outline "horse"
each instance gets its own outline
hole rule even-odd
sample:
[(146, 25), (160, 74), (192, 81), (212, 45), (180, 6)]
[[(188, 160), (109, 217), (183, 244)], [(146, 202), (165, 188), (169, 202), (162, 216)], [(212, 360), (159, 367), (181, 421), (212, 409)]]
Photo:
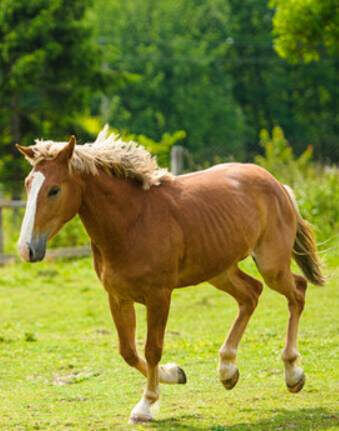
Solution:
[[(236, 361), (237, 349), (263, 288), (262, 283), (239, 269), (238, 263), (251, 255), (267, 286), (287, 297), (289, 318), (286, 341), (282, 354), (287, 388), (292, 393), (299, 392), (304, 386), (305, 376), (298, 359), (297, 341), (298, 323), (304, 307), (307, 280), (316, 285), (325, 284), (311, 227), (301, 216), (292, 190), (275, 179), (268, 171), (254, 164), (231, 163), (221, 164), (202, 171), (176, 176), (161, 168), (147, 150), (133, 142), (123, 142), (120, 137), (109, 133), (107, 125), (98, 135), (94, 143), (77, 145), (73, 135), (68, 142), (36, 140), (34, 146), (16, 146), (33, 167), (25, 182), (28, 198), (18, 245), (20, 255), (24, 261), (37, 262), (44, 258), (47, 242), (70, 220), (78, 213), (91, 240), (95, 270), (107, 293), (110, 308), (119, 339), (119, 351), (126, 362), (145, 376), (148, 382), (140, 400), (131, 411), (130, 423), (146, 422), (153, 419), (151, 407), (159, 398), (159, 383), (186, 384), (185, 371), (174, 363), (160, 365), (165, 331), (173, 289), (195, 285), (205, 281), (233, 297), (239, 305), (238, 315), (220, 349), (218, 372), (221, 383), (230, 391), (240, 378)], [(147, 332), (144, 360), (137, 352), (135, 340), (136, 321), (134, 303), (144, 304), (147, 312)], [(305, 276), (292, 273), (290, 268), (292, 257), (300, 267)]]

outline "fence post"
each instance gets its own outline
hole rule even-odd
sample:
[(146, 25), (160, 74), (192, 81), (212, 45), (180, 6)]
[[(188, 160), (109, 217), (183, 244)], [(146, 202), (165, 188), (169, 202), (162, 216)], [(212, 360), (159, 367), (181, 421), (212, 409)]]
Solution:
[(173, 175), (177, 175), (183, 172), (184, 160), (184, 153), (185, 151), (183, 147), (178, 145), (176, 145), (171, 148), (171, 172)]

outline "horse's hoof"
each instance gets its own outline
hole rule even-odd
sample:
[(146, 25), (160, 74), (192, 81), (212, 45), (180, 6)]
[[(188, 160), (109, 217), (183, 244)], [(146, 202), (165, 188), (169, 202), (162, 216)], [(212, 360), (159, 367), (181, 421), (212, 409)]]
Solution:
[(178, 368), (178, 383), (181, 384), (186, 384), (187, 380), (187, 379), (186, 375), (183, 369), (179, 367)]
[(152, 416), (143, 414), (132, 414), (129, 419), (129, 421), (128, 423), (133, 425), (135, 424), (139, 424), (151, 422), (153, 420)]
[(303, 372), (298, 381), (298, 382), (292, 385), (286, 383), (288, 390), (292, 393), (297, 393), (302, 390), (302, 389), (304, 386), (306, 378), (304, 372)]
[(240, 374), (238, 369), (236, 369), (236, 371), (232, 377), (228, 379), (224, 380), (222, 380), (222, 383), (227, 390), (231, 390), (237, 383), (239, 379)]

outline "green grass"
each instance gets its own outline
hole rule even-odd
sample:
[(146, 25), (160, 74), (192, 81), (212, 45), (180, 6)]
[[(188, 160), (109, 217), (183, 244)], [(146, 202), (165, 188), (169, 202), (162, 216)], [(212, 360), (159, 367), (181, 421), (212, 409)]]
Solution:
[[(162, 386), (161, 408), (156, 421), (146, 426), (126, 426), (131, 407), (139, 400), (144, 384), (144, 378), (124, 363), (117, 353), (117, 340), (111, 320), (104, 290), (96, 279), (90, 259), (36, 264), (18, 264), (0, 269), (0, 430), (113, 430), (141, 429), (156, 430), (218, 431), (271, 430), (316, 430), (339, 429), (338, 346), (339, 342), (338, 331), (339, 289), (337, 285), (339, 256), (338, 251), (328, 250), (326, 266), (330, 279), (324, 288), (309, 287), (306, 306), (301, 323), (299, 345), (307, 380), (304, 390), (294, 396), (285, 389), (280, 353), (283, 347), (288, 315), (285, 298), (266, 288), (239, 349), (238, 360), (241, 375), (238, 385), (230, 392), (226, 391), (218, 381), (216, 370), (218, 350), (237, 310), (233, 299), (206, 284), (175, 291), (167, 331), (163, 362), (174, 361), (184, 368), (189, 379), (186, 386)], [(142, 349), (145, 332), (144, 308), (138, 305), (138, 347)], [(245, 261), (246, 269), (254, 273), (253, 265)]]

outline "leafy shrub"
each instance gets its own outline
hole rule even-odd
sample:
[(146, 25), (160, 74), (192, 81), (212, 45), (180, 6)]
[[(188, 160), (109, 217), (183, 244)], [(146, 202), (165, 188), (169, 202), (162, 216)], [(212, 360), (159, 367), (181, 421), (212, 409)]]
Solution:
[(267, 130), (263, 129), (260, 134), (260, 144), (264, 150), (264, 156), (259, 155), (255, 157), (255, 162), (265, 168), (281, 181), (287, 183), (292, 187), (296, 181), (300, 181), (306, 176), (313, 167), (310, 162), (312, 157), (313, 150), (310, 145), (298, 158), (294, 155), (292, 147), (288, 143), (284, 135), (283, 130), (279, 127), (274, 127), (271, 136)]
[(261, 139), (260, 143), (264, 150), (264, 155), (255, 157), (255, 162), (270, 171), (278, 180), (291, 186), (295, 192), (300, 210), (304, 218), (305, 218), (314, 225), (319, 240), (325, 240), (332, 239), (339, 227), (339, 172), (337, 168), (323, 167), (315, 164), (311, 161), (313, 152), (312, 147), (308, 147), (299, 157), (295, 156), (292, 148), (288, 143), (281, 128), (275, 127), (272, 132), (272, 137), (265, 129), (261, 133)]
[(296, 194), (301, 212), (305, 218), (313, 224), (320, 240), (324, 241), (333, 239), (339, 233), (339, 173), (337, 168), (325, 168), (319, 167), (314, 170), (315, 175), (305, 179), (304, 184), (300, 183), (297, 189), (295, 188)]

